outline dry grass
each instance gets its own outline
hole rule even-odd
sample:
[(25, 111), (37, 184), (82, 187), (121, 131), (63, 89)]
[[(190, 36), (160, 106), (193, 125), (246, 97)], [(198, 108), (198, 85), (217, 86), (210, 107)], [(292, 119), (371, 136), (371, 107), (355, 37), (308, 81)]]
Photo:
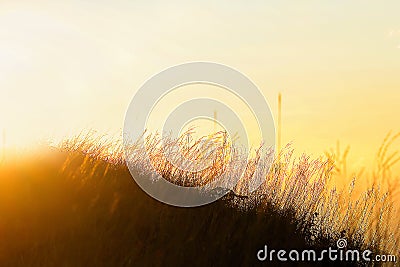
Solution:
[[(342, 179), (348, 177), (347, 168), (347, 158), (350, 147), (341, 152), (339, 142), (336, 151), (332, 150), (323, 157), (312, 159), (305, 154), (296, 160), (293, 156), (294, 150), (289, 144), (273, 158), (270, 150), (260, 147), (255, 150), (255, 156), (249, 159), (227, 139), (226, 133), (220, 132), (190, 142), (186, 141), (192, 130), (176, 140), (166, 137), (163, 141), (158, 134), (148, 134), (142, 143), (138, 142), (133, 145), (129, 159), (137, 169), (141, 170), (142, 174), (150, 177), (159, 174), (171, 182), (185, 186), (204, 186), (217, 177), (231, 181), (239, 181), (233, 191), (235, 195), (248, 197), (247, 205), (251, 205), (252, 199), (262, 200), (265, 206), (271, 205), (280, 213), (293, 212), (298, 225), (298, 229), (308, 236), (310, 243), (318, 243), (318, 240), (334, 240), (344, 236), (352, 243), (363, 248), (371, 248), (400, 256), (400, 213), (395, 204), (399, 202), (399, 179), (392, 175), (391, 169), (400, 159), (397, 155), (397, 151), (389, 153), (390, 147), (396, 139), (400, 137), (400, 133), (395, 135), (388, 134), (377, 154), (377, 165), (372, 174), (372, 182), (368, 177), (364, 168), (353, 174), (351, 182), (346, 188), (339, 190), (331, 181), (334, 177)], [(86, 139), (78, 138), (71, 142), (82, 151), (113, 162), (123, 162), (120, 142), (110, 143), (104, 147), (100, 137), (93, 135), (86, 135)], [(263, 183), (255, 192), (249, 194), (248, 189), (251, 185), (256, 167), (266, 168), (271, 165)], [(188, 168), (196, 168), (195, 164), (204, 164), (210, 166), (198, 172), (185, 171), (178, 167), (182, 156), (193, 163)], [(363, 187), (368, 180), (367, 190), (355, 192), (358, 180), (363, 182)], [(142, 160), (146, 152), (149, 156), (152, 164), (148, 165)], [(65, 143), (61, 146), (67, 150), (71, 150), (71, 146)], [(240, 166), (244, 168), (244, 173), (239, 172)], [(166, 154), (171, 155), (167, 160)]]
[[(399, 213), (395, 204), (399, 195), (391, 169), (398, 160), (395, 152), (390, 152), (390, 146), (399, 135), (388, 135), (378, 153), (377, 166), (372, 174), (368, 190), (356, 191), (357, 182), (367, 176), (366, 172), (351, 174), (354, 178), (349, 186), (340, 190), (332, 185), (332, 178), (347, 176), (346, 165), (347, 150), (342, 154), (339, 149), (314, 160), (305, 155), (295, 159), (290, 144), (272, 159), (271, 151), (262, 147), (255, 150), (254, 157), (248, 160), (238, 148), (232, 147), (224, 132), (220, 132), (200, 140), (191, 140), (186, 138), (161, 140), (158, 135), (147, 135), (145, 142), (132, 144), (128, 159), (145, 175), (160, 174), (171, 182), (186, 186), (207, 185), (218, 175), (233, 179), (239, 179), (239, 183), (230, 194), (215, 203), (196, 209), (182, 209), (166, 206), (145, 195), (133, 182), (126, 168), (121, 140), (114, 139), (91, 132), (65, 141), (49, 156), (25, 162), (22, 166), (19, 162), (5, 164), (1, 168), (0, 213), (2, 217), (0, 224), (0, 261), (1, 265), (18, 266), (34, 265), (38, 266), (115, 265), (158, 265), (169, 264), (182, 265), (195, 258), (194, 266), (242, 263), (247, 265), (255, 262), (255, 252), (266, 243), (272, 247), (303, 248), (309, 245), (319, 248), (334, 246), (338, 237), (346, 237), (351, 248), (368, 248), (374, 251), (400, 255)], [(180, 155), (201, 165), (205, 162), (211, 166), (196, 172), (185, 172), (176, 167), (164, 156), (168, 152), (179, 163)], [(267, 164), (271, 165), (260, 188), (251, 194), (247, 190), (252, 181), (257, 164), (267, 170)], [(142, 159), (147, 152), (156, 170)], [(237, 171), (240, 165), (246, 170), (243, 175)], [(178, 252), (185, 249), (185, 255)]]

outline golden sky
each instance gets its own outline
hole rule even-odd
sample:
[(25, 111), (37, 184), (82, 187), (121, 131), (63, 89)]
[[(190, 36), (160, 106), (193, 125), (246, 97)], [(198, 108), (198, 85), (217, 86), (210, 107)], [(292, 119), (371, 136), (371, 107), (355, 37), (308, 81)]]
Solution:
[(8, 147), (29, 145), (38, 140), (63, 138), (86, 129), (96, 129), (102, 132), (118, 133), (122, 128), (125, 111), (134, 93), (149, 77), (170, 66), (190, 61), (210, 61), (225, 64), (239, 70), (249, 77), (263, 92), (276, 116), (278, 92), (283, 94), (283, 143), (293, 141), (295, 149), (319, 155), (339, 140), (344, 144), (351, 144), (354, 161), (361, 165), (368, 164), (388, 130), (400, 131), (400, 28), (400, 1), (217, 1), (203, 1), (196, 3), (184, 1), (19, 1), (0, 1), (0, 128), (6, 132), (6, 143)]

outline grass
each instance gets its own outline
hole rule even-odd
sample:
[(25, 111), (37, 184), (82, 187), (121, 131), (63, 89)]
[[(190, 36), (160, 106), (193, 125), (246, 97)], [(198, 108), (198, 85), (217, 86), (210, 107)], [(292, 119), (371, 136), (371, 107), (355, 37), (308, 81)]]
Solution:
[[(165, 139), (162, 147), (160, 136), (148, 135), (145, 142), (131, 145), (131, 159), (144, 175), (152, 175), (153, 169), (143, 161), (143, 152), (148, 152), (157, 172), (170, 181), (184, 186), (208, 185), (216, 175), (223, 173), (238, 177), (237, 166), (244, 165), (245, 172), (232, 192), (216, 202), (197, 208), (178, 208), (163, 204), (146, 195), (134, 182), (124, 162), (124, 155), (121, 142), (111, 141), (105, 136), (86, 134), (65, 141), (57, 148), (48, 149), (39, 156), (23, 160), (10, 160), (0, 167), (0, 266), (153, 266), (187, 265), (200, 266), (242, 266), (257, 265), (256, 252), (265, 245), (272, 248), (300, 249), (313, 247), (318, 250), (336, 246), (336, 239), (346, 237), (349, 248), (370, 249), (376, 253), (394, 254), (400, 256), (399, 214), (395, 206), (399, 192), (394, 185), (396, 181), (390, 169), (397, 160), (396, 155), (389, 152), (391, 144), (399, 135), (388, 135), (378, 153), (377, 166), (371, 177), (369, 188), (358, 192), (355, 178), (346, 188), (340, 190), (332, 185), (332, 179), (349, 175), (343, 168), (347, 152), (341, 155), (338, 151), (316, 159), (303, 155), (296, 160), (293, 156), (293, 147), (285, 146), (274, 159), (268, 154), (263, 163), (271, 163), (262, 186), (250, 195), (246, 190), (254, 174), (255, 167), (263, 158), (260, 153), (271, 153), (259, 147), (249, 161), (236, 149), (231, 146), (223, 132), (205, 138), (192, 141)], [(184, 173), (164, 157), (168, 151), (176, 157), (177, 147), (189, 159), (198, 159), (195, 164), (200, 164), (207, 160), (212, 166), (193, 173)]]

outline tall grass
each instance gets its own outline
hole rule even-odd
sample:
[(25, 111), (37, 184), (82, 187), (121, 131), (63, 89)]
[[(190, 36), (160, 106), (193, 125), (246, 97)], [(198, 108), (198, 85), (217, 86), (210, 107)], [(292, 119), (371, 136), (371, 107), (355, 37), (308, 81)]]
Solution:
[[(313, 159), (306, 155), (295, 158), (292, 146), (287, 144), (273, 159), (270, 150), (259, 147), (250, 159), (235, 147), (223, 131), (195, 140), (184, 138), (161, 140), (161, 136), (148, 134), (142, 142), (133, 143), (128, 154), (130, 162), (142, 171), (141, 176), (159, 174), (171, 182), (186, 186), (209, 185), (217, 175), (236, 176), (239, 180), (238, 185), (224, 198), (204, 207), (188, 209), (174, 208), (155, 201), (140, 190), (131, 178), (126, 166), (122, 141), (91, 132), (64, 141), (54, 150), (45, 155), (23, 162), (10, 162), (0, 168), (0, 265), (5, 266), (86, 266), (90, 265), (107, 266), (191, 265), (195, 266), (252, 265), (257, 263), (255, 253), (265, 244), (274, 248), (305, 248), (309, 246), (324, 249), (328, 246), (334, 247), (339, 236), (347, 238), (349, 247), (363, 249), (367, 248), (379, 253), (400, 255), (399, 214), (397, 210), (398, 194), (391, 168), (397, 159), (390, 152), (390, 146), (398, 135), (388, 135), (378, 153), (377, 165), (367, 191), (356, 192), (357, 183), (364, 178), (355, 174), (351, 183), (345, 189), (338, 189), (332, 182), (333, 178), (349, 175), (343, 170), (347, 153), (340, 153), (339, 149), (323, 157)], [(252, 193), (248, 191), (259, 165), (269, 168), (260, 187)], [(177, 167), (183, 157), (191, 161), (194, 167), (201, 167), (199, 171), (191, 172), (184, 171)], [(144, 153), (150, 156), (150, 165), (144, 161)], [(243, 174), (236, 171), (239, 165), (245, 170)]]
[[(400, 135), (387, 135), (377, 154), (377, 165), (372, 174), (373, 179), (365, 191), (355, 192), (358, 183), (363, 183), (364, 170), (353, 173), (351, 183), (345, 188), (340, 189), (331, 181), (333, 177), (347, 178), (347, 158), (349, 151), (349, 146), (341, 154), (339, 142), (336, 151), (332, 150), (323, 157), (312, 159), (304, 154), (298, 158), (294, 158), (294, 149), (288, 144), (273, 158), (270, 150), (260, 147), (256, 149), (253, 157), (249, 158), (230, 142), (225, 132), (218, 132), (188, 143), (186, 136), (192, 134), (192, 128), (178, 139), (162, 138), (157, 134), (148, 134), (142, 143), (135, 143), (129, 154), (129, 160), (148, 177), (158, 174), (171, 182), (184, 186), (205, 186), (217, 177), (232, 181), (239, 181), (232, 191), (234, 195), (243, 196), (247, 199), (242, 205), (253, 206), (253, 202), (267, 206), (271, 206), (282, 214), (289, 213), (293, 214), (299, 231), (303, 232), (308, 237), (310, 244), (316, 244), (321, 240), (333, 240), (344, 237), (361, 248), (371, 248), (400, 256), (400, 213), (396, 205), (399, 201), (398, 179), (392, 175), (391, 169), (400, 159), (395, 151), (389, 154), (390, 146)], [(100, 138), (88, 135), (85, 139), (80, 138), (73, 140), (72, 144), (89, 154), (115, 162), (123, 162), (120, 143), (103, 145)], [(261, 186), (250, 194), (248, 189), (253, 181), (256, 167), (270, 167)], [(209, 166), (196, 172), (182, 170), (179, 166), (183, 157), (194, 165)], [(151, 162), (151, 167), (143, 160), (146, 152)], [(71, 146), (65, 143), (61, 146), (67, 150), (71, 150)], [(242, 166), (245, 171), (240, 174), (238, 166)], [(109, 146), (114, 148), (110, 156)], [(196, 166), (185, 166), (190, 169)]]

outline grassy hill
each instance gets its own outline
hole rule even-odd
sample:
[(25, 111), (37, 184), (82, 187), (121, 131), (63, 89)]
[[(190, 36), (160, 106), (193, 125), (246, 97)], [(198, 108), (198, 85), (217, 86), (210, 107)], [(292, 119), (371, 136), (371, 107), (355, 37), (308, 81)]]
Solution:
[[(315, 177), (328, 176), (332, 169), (305, 158), (296, 165), (280, 163), (280, 171), (272, 168), (270, 181), (275, 181), (279, 175), (299, 174), (310, 175), (303, 182), (299, 177), (297, 182), (279, 187), (275, 184), (275, 194), (255, 194), (248, 197), (241, 197), (232, 192), (216, 202), (198, 208), (181, 208), (169, 206), (152, 199), (137, 186), (122, 159), (103, 157), (93, 142), (84, 141), (74, 147), (46, 148), (38, 155), (20, 159), (11, 159), (0, 166), (0, 266), (248, 266), (257, 265), (278, 266), (279, 262), (257, 261), (256, 253), (266, 245), (272, 249), (325, 249), (329, 246), (336, 247), (336, 238), (347, 237), (348, 247), (354, 249), (369, 248), (375, 252), (398, 252), (397, 240), (382, 240), (390, 213), (385, 209), (380, 214), (384, 223), (373, 223), (372, 216), (367, 220), (363, 217), (384, 207), (377, 202), (369, 208), (364, 202), (350, 207), (351, 215), (342, 211), (349, 211), (349, 207), (338, 208), (338, 203), (327, 203), (344, 197), (338, 193), (336, 198), (331, 191), (317, 190)], [(301, 262), (298, 266), (311, 266), (315, 264)], [(365, 232), (379, 235), (372, 239)], [(319, 165), (319, 171), (309, 171)], [(308, 192), (317, 192), (314, 198)], [(301, 199), (304, 189), (307, 195)], [(330, 262), (318, 263), (325, 266)], [(296, 266), (293, 262), (287, 266)]]

